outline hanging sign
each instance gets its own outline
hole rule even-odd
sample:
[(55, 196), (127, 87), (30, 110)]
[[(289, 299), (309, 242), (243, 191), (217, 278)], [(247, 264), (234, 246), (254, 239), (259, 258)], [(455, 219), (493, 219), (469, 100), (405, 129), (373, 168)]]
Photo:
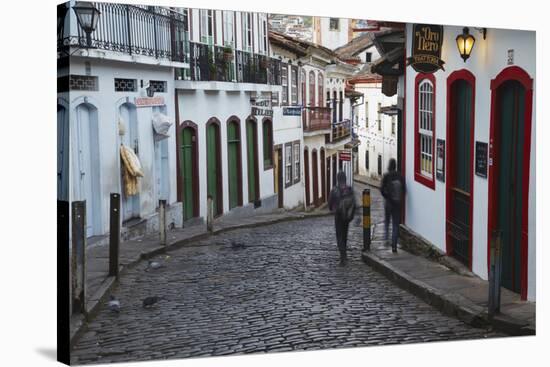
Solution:
[(291, 107), (283, 107), (283, 115), (286, 116), (301, 116), (302, 108), (301, 106), (293, 106)]
[(476, 141), (475, 146), (475, 174), (480, 177), (487, 178), (488, 148), (488, 144), (486, 143)]
[(439, 139), (437, 139), (436, 152), (437, 150), (436, 171), (436, 177), (439, 181), (444, 182), (445, 180), (445, 140)]
[(339, 154), (339, 159), (342, 161), (351, 161), (351, 152), (347, 151), (340, 151)]
[(439, 25), (419, 24), (413, 24), (413, 37), (411, 57), (408, 58), (408, 64), (412, 66), (415, 71), (422, 73), (433, 73), (440, 69), (444, 70), (443, 66), (444, 62), (441, 59), (441, 49), (443, 38), (443, 26)]

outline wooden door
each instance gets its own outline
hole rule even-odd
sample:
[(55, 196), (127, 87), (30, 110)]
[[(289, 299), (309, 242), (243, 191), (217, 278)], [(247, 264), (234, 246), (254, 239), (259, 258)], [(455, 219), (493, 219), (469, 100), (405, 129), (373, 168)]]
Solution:
[(68, 190), (69, 186), (69, 141), (69, 114), (66, 108), (58, 104), (57, 107), (57, 147), (58, 151), (57, 158), (57, 199), (67, 201), (69, 200)]
[(325, 150), (321, 148), (320, 154), (321, 174), (321, 203), (325, 203), (327, 195), (326, 194), (326, 179), (325, 158)]
[(275, 180), (275, 191), (278, 196), (278, 207), (283, 209), (284, 205), (284, 190), (283, 167), (284, 169), (283, 162), (283, 152), (282, 147), (278, 146), (275, 150), (275, 168), (274, 172)]
[(213, 212), (215, 216), (221, 215), (223, 212), (223, 207), (222, 194), (220, 182), (221, 178), (221, 170), (219, 136), (219, 125), (216, 123), (211, 123), (207, 125), (207, 196), (211, 196), (213, 203)]
[(446, 195), (447, 195), (446, 225), (447, 239), (447, 249), (451, 255), (469, 267), (471, 267), (471, 236), (472, 214), (472, 186), (473, 164), (472, 149), (473, 119), (473, 92), (472, 85), (464, 79), (457, 79), (448, 88), (450, 107), (448, 127), (448, 174)]
[(329, 197), (332, 186), (331, 183), (332, 172), (331, 167), (331, 160), (330, 156), (326, 158), (326, 165), (327, 169), (326, 180), (326, 198), (328, 198)]
[(304, 162), (305, 182), (305, 193), (306, 207), (310, 205), (310, 182), (309, 171), (310, 173), (309, 166), (309, 155), (308, 150), (306, 147), (304, 150)]
[(196, 152), (195, 143), (196, 137), (195, 130), (190, 127), (187, 127), (180, 130), (180, 143), (181, 145), (179, 150), (180, 158), (179, 160), (180, 164), (180, 172), (183, 185), (182, 190), (183, 214), (183, 219), (187, 220), (195, 216), (197, 211), (195, 194), (196, 190), (196, 178), (194, 175), (194, 166), (196, 161), (195, 150)]
[(337, 154), (333, 154), (332, 159), (332, 182), (333, 186), (336, 186), (337, 174)]
[(496, 135), (498, 150), (497, 193), (497, 230), (500, 231), (502, 242), (502, 285), (515, 292), (521, 292), (521, 251), (522, 229), (522, 216), (523, 206), (527, 204), (522, 197), (524, 164), (525, 114), (525, 89), (518, 81), (507, 81), (497, 90), (500, 121)]
[(228, 156), (228, 162), (229, 210), (242, 204), (242, 198), (240, 180), (241, 175), (240, 152), (241, 148), (240, 139), (240, 131), (238, 123), (234, 121), (230, 121), (227, 126)]
[(317, 150), (314, 149), (312, 152), (312, 168), (313, 190), (313, 203), (316, 207), (319, 206), (319, 186), (318, 167), (318, 163)]
[(248, 120), (246, 123), (247, 139), (247, 150), (248, 184), (248, 198), (249, 202), (253, 202), (259, 199), (259, 179), (257, 151), (257, 126), (256, 122), (252, 120)]

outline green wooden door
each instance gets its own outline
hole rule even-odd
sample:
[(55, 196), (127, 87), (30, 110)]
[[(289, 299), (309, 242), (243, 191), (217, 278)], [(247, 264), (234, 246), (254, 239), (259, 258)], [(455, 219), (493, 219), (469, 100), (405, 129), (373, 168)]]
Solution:
[(228, 167), (229, 189), (229, 208), (231, 209), (239, 205), (239, 191), (238, 178), (240, 174), (238, 160), (240, 143), (240, 139), (238, 133), (238, 127), (236, 123), (230, 122), (228, 125), (227, 135), (228, 145)]
[(522, 202), (523, 143), (524, 139), (524, 110), (525, 90), (521, 84), (515, 81), (510, 81), (503, 84), (499, 89), (500, 123), (498, 167), (498, 211), (497, 215), (498, 221), (498, 229), (501, 233), (502, 245), (502, 286), (516, 292), (520, 292), (520, 273), (521, 267), (520, 262), (522, 206), (527, 204)]
[(248, 166), (248, 192), (249, 202), (252, 202), (257, 199), (257, 195), (256, 188), (258, 178), (257, 177), (257, 171), (256, 167), (257, 163), (256, 150), (256, 142), (257, 138), (256, 133), (256, 123), (252, 121), (247, 121), (246, 125), (247, 135), (247, 156)]
[(218, 147), (217, 142), (218, 126), (214, 124), (210, 124), (207, 128), (207, 195), (212, 196), (213, 206), (213, 211), (214, 215), (220, 215), (218, 201), (218, 177), (219, 173), (218, 168), (219, 167), (218, 160)]
[(181, 131), (180, 139), (181, 143), (180, 152), (180, 170), (183, 183), (183, 215), (184, 221), (193, 217), (194, 208), (193, 201), (194, 203), (193, 193), (194, 189), (193, 164), (194, 160), (193, 143), (194, 131), (190, 128), (186, 128)]
[(449, 158), (450, 180), (450, 216), (448, 220), (448, 233), (451, 243), (453, 256), (465, 264), (469, 266), (471, 257), (470, 250), (471, 181), (472, 175), (471, 139), (472, 97), (472, 88), (465, 80), (458, 80), (452, 84), (451, 90), (452, 96), (451, 105), (453, 115), (451, 120), (450, 133), (451, 154)]

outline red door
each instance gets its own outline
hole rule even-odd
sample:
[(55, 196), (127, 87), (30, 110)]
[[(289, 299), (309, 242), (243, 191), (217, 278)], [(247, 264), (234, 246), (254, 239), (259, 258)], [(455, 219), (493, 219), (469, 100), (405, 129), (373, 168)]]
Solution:
[(315, 148), (312, 152), (312, 162), (313, 190), (313, 202), (316, 207), (319, 206), (319, 190), (318, 169), (318, 162), (317, 151)]
[(305, 201), (306, 199), (305, 205), (306, 207), (310, 205), (310, 189), (309, 168), (309, 157), (308, 150), (306, 147), (304, 150), (304, 161), (305, 181)]

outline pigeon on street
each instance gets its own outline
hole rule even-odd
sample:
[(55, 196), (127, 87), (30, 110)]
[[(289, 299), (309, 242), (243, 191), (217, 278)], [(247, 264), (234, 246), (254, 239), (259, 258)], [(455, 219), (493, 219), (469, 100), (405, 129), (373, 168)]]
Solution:
[(162, 300), (164, 300), (164, 297), (160, 296), (149, 296), (151, 297), (146, 297), (143, 301), (143, 307), (145, 308), (149, 308), (151, 307), (159, 301)]
[(231, 242), (231, 246), (234, 250), (235, 249), (245, 248), (245, 245), (243, 243), (239, 243), (233, 240), (229, 241)]
[(165, 266), (161, 263), (157, 261), (154, 261), (150, 260), (149, 259), (147, 269), (146, 267), (145, 271), (155, 270), (163, 267)]
[(108, 303), (108, 308), (113, 312), (119, 313), (120, 311), (120, 303), (112, 294)]

